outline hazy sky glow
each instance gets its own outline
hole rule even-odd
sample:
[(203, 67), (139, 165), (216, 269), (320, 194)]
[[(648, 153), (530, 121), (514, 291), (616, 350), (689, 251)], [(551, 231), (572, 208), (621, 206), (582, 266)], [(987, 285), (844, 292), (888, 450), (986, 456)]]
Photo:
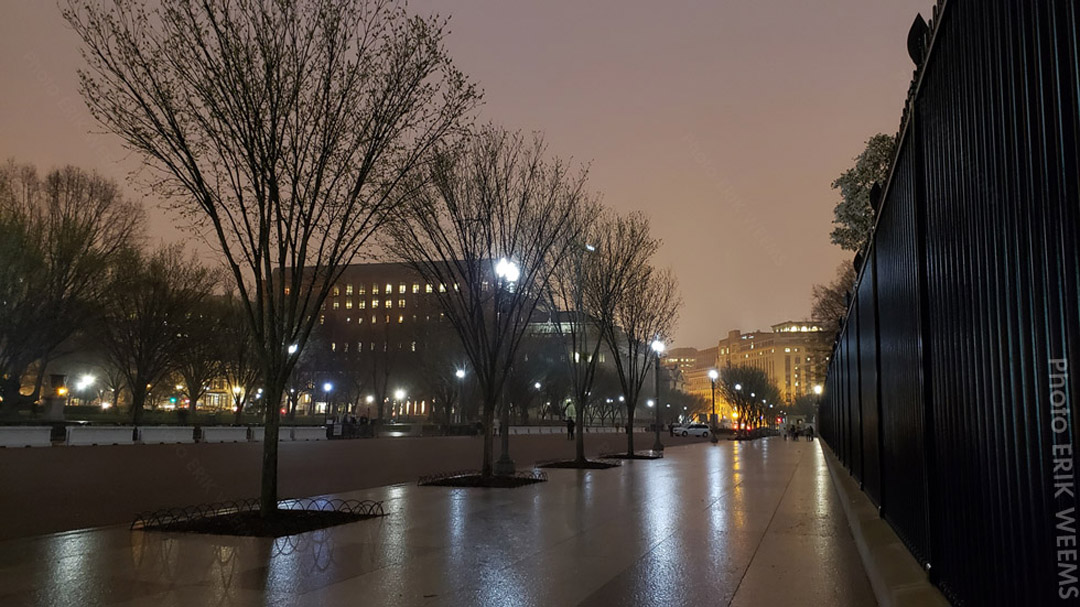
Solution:
[[(485, 88), (483, 118), (514, 128), (543, 131), (553, 152), (591, 164), (591, 185), (615, 209), (645, 209), (665, 244), (659, 261), (676, 269), (685, 302), (675, 344), (710, 347), (731, 328), (751, 330), (808, 314), (810, 285), (831, 279), (836, 265), (850, 256), (827, 242), (835, 194), (828, 186), (874, 132), (895, 133), (913, 66), (905, 52), (906, 33), (917, 11), (929, 12), (931, 0), (714, 0), (688, 1), (622, 0), (590, 1), (413, 0), (413, 10), (452, 15), (449, 45), (459, 67)], [(137, 165), (110, 135), (99, 135), (76, 90), (79, 57), (74, 38), (51, 0), (2, 0), (0, 20), (0, 157), (36, 163), (43, 170), (69, 162), (120, 179)], [(182, 238), (163, 211), (151, 209), (152, 237), (169, 240)]]

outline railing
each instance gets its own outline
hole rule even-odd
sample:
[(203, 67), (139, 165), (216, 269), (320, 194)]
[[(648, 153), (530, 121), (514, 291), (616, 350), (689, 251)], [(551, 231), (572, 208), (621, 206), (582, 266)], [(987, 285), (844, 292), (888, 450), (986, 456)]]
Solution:
[(913, 55), (923, 58), (907, 103), (892, 173), (883, 195), (872, 242), (861, 258), (859, 280), (831, 360), (819, 425), (825, 439), (946, 596), (959, 605), (1073, 605), (1080, 596), (1076, 552), (1076, 419), (1072, 410), (1080, 395), (1067, 367), (1080, 365), (1080, 148), (1079, 3), (1023, 0), (940, 1), (927, 36), (913, 35)]

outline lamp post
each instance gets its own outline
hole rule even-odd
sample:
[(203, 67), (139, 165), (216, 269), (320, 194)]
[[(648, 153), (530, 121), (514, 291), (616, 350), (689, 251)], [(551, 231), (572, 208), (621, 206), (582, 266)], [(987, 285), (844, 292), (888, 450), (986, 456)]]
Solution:
[(455, 371), (455, 376), (458, 380), (458, 397), (459, 423), (462, 421), (461, 415), (464, 411), (464, 379), (466, 375), (465, 370), (460, 368)]
[(707, 373), (711, 383), (711, 396), (712, 400), (710, 422), (710, 430), (711, 442), (715, 444), (719, 441), (716, 435), (716, 426), (717, 424), (715, 406), (715, 385), (719, 375), (717, 369), (712, 369)]
[[(738, 393), (736, 399), (736, 407), (742, 404), (741, 402), (742, 394), (741, 396), (742, 387), (740, 383), (736, 383), (734, 387)], [(736, 422), (735, 427), (736, 434), (740, 431), (739, 424), (740, 423)], [(732, 414), (733, 419), (738, 419), (737, 411)]]
[(663, 342), (657, 339), (652, 342), (651, 346), (656, 356), (655, 367), (655, 400), (656, 404), (655, 431), (655, 439), (653, 447), (653, 451), (663, 451), (664, 447), (660, 437), (661, 416), (659, 402), (660, 404), (660, 373), (661, 363), (660, 359), (665, 347)]
[(325, 382), (322, 387), (324, 392), (324, 400), (326, 404), (326, 408), (327, 410), (323, 413), (331, 413), (329, 410), (330, 408), (329, 395), (333, 388), (333, 384), (329, 382)]
[[(509, 405), (505, 398), (506, 383), (504, 378), (502, 412), (500, 424), (501, 442), (501, 454), (494, 466), (494, 474), (499, 475), (513, 475), (516, 471), (516, 466), (509, 454), (509, 436), (510, 416)], [(520, 269), (515, 262), (503, 258), (495, 265), (495, 274), (500, 280), (500, 287), (507, 286), (509, 291), (520, 277)], [(497, 300), (496, 304), (498, 307), (501, 302)], [(502, 311), (497, 308), (497, 313)]]

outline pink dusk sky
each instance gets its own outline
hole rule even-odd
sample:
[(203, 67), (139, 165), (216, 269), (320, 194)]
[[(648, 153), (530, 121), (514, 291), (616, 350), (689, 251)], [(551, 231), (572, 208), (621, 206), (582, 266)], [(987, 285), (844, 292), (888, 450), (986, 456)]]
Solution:
[[(552, 152), (590, 165), (591, 185), (612, 208), (647, 212), (664, 244), (657, 261), (677, 272), (684, 302), (673, 345), (710, 347), (730, 329), (752, 330), (808, 315), (811, 285), (831, 280), (838, 264), (852, 256), (829, 243), (833, 205), (839, 195), (828, 186), (875, 132), (895, 133), (913, 66), (905, 50), (906, 33), (917, 12), (929, 15), (931, 0), (650, 0), (413, 0), (411, 10), (452, 16), (449, 47), (457, 64), (486, 91), (480, 119), (527, 131), (543, 131)], [(78, 94), (76, 70), (81, 63), (75, 39), (52, 0), (3, 0), (0, 6), (0, 158), (34, 163), (42, 170), (71, 163), (123, 181), (136, 163), (111, 135), (100, 134)], [(149, 208), (151, 237), (168, 241), (185, 238), (162, 210)]]

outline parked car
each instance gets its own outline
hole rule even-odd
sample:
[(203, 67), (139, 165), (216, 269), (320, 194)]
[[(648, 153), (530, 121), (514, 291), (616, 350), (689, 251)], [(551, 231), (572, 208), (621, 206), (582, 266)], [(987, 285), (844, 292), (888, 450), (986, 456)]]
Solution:
[(690, 423), (674, 427), (674, 434), (680, 436), (694, 436), (709, 437), (709, 428), (707, 424), (703, 423)]

